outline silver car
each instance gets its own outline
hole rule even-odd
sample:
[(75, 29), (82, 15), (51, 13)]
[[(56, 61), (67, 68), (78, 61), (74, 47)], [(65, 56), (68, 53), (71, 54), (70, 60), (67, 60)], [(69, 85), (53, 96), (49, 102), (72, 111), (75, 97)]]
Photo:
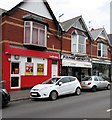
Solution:
[(88, 76), (84, 78), (83, 78), (81, 82), (81, 85), (82, 89), (90, 89), (95, 92), (97, 89), (104, 89), (105, 88), (109, 90), (111, 89), (111, 85), (110, 82), (109, 82), (100, 76)]

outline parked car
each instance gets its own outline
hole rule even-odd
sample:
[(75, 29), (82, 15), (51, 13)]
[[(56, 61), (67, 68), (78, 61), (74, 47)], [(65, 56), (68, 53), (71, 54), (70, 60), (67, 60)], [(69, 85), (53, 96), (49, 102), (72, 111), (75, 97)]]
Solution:
[(76, 77), (68, 76), (56, 76), (58, 77), (54, 77), (47, 80), (41, 84), (36, 85), (31, 89), (30, 94), (31, 98), (35, 99), (36, 98), (50, 98), (52, 100), (56, 100), (58, 96), (67, 94), (74, 93), (77, 95), (80, 95), (81, 93), (81, 86), (77, 78)]
[(5, 87), (5, 82), (4, 81), (0, 81), (0, 87), (3, 89), (0, 89), (0, 96), (2, 99), (1, 98), (2, 101), (1, 102), (3, 107), (7, 105), (10, 101), (10, 95), (7, 91)]
[(95, 92), (97, 89), (104, 89), (105, 88), (109, 90), (111, 89), (111, 85), (110, 82), (109, 82), (102, 77), (100, 76), (88, 76), (84, 78), (83, 78), (81, 82), (82, 89), (90, 89)]

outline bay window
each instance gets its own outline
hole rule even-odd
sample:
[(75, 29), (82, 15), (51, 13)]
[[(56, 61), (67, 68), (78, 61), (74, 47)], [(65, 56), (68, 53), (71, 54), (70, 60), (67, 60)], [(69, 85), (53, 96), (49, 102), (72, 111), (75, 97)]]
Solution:
[(107, 57), (107, 45), (102, 43), (98, 43), (98, 57)]
[(32, 45), (37, 46), (46, 47), (47, 39), (46, 37), (47, 31), (46, 25), (39, 23), (31, 21), (25, 21), (24, 26), (24, 44), (27, 45)]
[(75, 34), (75, 32), (73, 32), (71, 38), (71, 52), (74, 53), (78, 53), (85, 54), (86, 52), (86, 37), (84, 35), (80, 34)]

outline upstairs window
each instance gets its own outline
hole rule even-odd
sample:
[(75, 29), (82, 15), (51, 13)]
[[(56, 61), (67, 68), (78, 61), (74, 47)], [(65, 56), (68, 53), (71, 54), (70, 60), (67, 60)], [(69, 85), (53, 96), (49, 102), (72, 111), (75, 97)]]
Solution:
[(106, 45), (102, 43), (98, 43), (98, 57), (107, 57), (107, 45)]
[(71, 38), (71, 49), (72, 53), (78, 53), (85, 54), (86, 52), (86, 38), (82, 32), (78, 32), (78, 34), (77, 34), (74, 32), (73, 31)]
[(28, 45), (32, 45), (37, 46), (46, 47), (46, 39), (47, 41), (46, 36), (47, 32), (46, 25), (31, 21), (25, 21), (24, 25), (25, 23), (24, 28), (24, 44)]

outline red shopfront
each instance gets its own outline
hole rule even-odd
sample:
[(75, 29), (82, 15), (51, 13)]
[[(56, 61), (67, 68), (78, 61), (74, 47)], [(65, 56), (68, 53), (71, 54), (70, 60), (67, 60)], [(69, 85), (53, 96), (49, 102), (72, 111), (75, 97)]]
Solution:
[(6, 81), (6, 89), (9, 91), (17, 90), (26, 88), (30, 88), (37, 84), (41, 83), (47, 79), (53, 76), (61, 75), (60, 74), (60, 57), (58, 53), (49, 52), (45, 51), (45, 52), (33, 50), (29, 50), (23, 47), (19, 47), (7, 44), (5, 44), (3, 48), (2, 65), (2, 79)]

